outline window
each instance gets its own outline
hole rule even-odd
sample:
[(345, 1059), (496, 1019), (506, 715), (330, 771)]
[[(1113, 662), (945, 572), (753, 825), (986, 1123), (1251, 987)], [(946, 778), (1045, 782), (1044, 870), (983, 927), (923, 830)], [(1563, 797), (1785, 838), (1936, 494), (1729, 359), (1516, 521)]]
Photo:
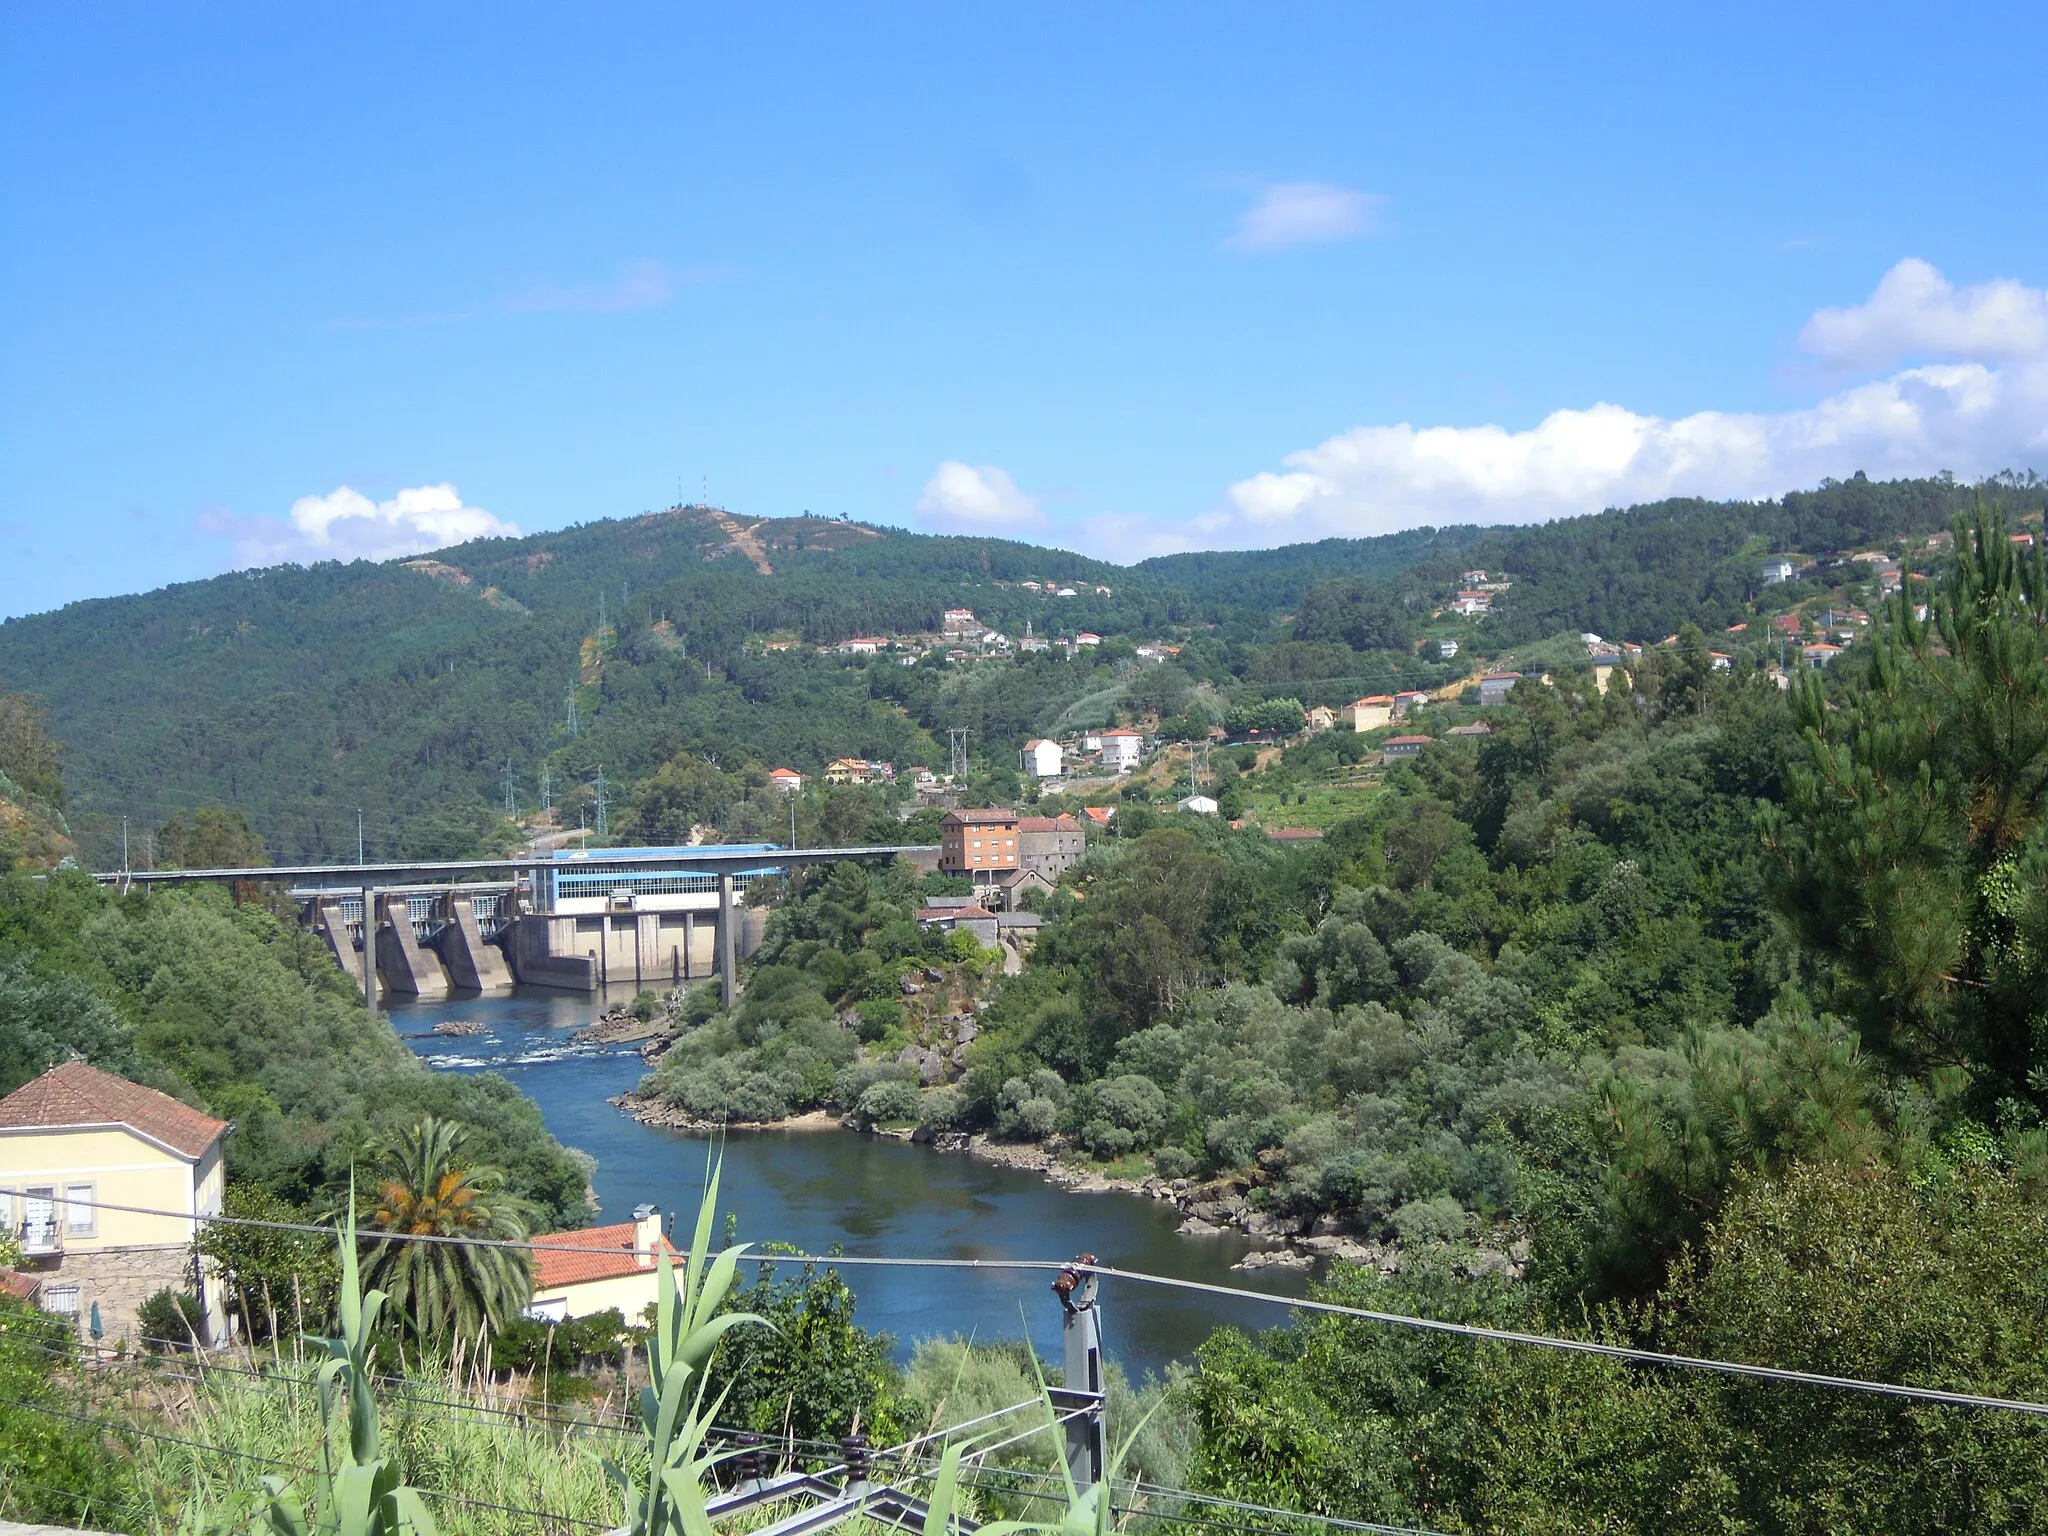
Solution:
[(96, 1231), (96, 1189), (92, 1183), (79, 1183), (66, 1186), (66, 1208), (65, 1229), (68, 1236), (94, 1236)]
[(52, 1186), (28, 1188), (24, 1191), (22, 1241), (24, 1249), (30, 1254), (55, 1252), (59, 1246), (56, 1224), (56, 1189)]
[(41, 1293), (41, 1304), (44, 1310), (68, 1320), (75, 1329), (80, 1313), (80, 1291), (77, 1285), (44, 1289)]

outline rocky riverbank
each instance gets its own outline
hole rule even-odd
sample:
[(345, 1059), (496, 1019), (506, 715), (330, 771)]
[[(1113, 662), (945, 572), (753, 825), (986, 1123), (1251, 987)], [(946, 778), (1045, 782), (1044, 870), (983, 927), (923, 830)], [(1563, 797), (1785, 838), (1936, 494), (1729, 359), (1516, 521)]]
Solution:
[[(1402, 1267), (1403, 1253), (1399, 1243), (1383, 1243), (1353, 1233), (1337, 1218), (1323, 1216), (1308, 1220), (1278, 1216), (1248, 1199), (1256, 1185), (1245, 1177), (1204, 1182), (1151, 1176), (1140, 1179), (1112, 1177), (1064, 1159), (1064, 1142), (1001, 1142), (979, 1133), (876, 1128), (871, 1135), (929, 1145), (934, 1151), (962, 1153), (985, 1162), (1037, 1174), (1055, 1186), (1076, 1193), (1123, 1192), (1166, 1202), (1184, 1215), (1178, 1233), (1192, 1238), (1237, 1233), (1262, 1244), (1231, 1267), (1238, 1270), (1307, 1269), (1323, 1258), (1394, 1272)], [(853, 1121), (822, 1109), (776, 1121), (717, 1124), (696, 1119), (674, 1105), (636, 1093), (625, 1093), (608, 1101), (645, 1124), (702, 1133), (720, 1130), (822, 1131), (857, 1128)], [(1469, 1266), (1475, 1272), (1495, 1272), (1519, 1279), (1528, 1258), (1529, 1244), (1518, 1236), (1497, 1233), (1481, 1243)]]

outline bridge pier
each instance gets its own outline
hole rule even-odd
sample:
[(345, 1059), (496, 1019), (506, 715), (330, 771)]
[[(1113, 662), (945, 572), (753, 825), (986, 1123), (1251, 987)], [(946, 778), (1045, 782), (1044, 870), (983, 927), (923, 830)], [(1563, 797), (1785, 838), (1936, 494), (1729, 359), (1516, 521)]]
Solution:
[(363, 990), (366, 1011), (374, 1021), (377, 1014), (378, 990), (378, 977), (375, 965), (376, 934), (375, 891), (366, 885), (360, 889), (361, 911), (361, 943), (359, 947), (360, 981)]
[(435, 952), (418, 942), (412, 923), (407, 894), (386, 892), (380, 897), (376, 935), (378, 971), (389, 992), (414, 997), (445, 998), (449, 991), (448, 979)]
[(736, 968), (735, 913), (733, 905), (733, 879), (730, 871), (721, 871), (718, 876), (717, 939), (717, 965), (720, 982), (721, 1007), (730, 1011), (736, 997)]
[(438, 940), (440, 956), (453, 987), (489, 992), (510, 990), (515, 981), (499, 948), (483, 938), (471, 898), (452, 891), (440, 897), (440, 912), (446, 923)]

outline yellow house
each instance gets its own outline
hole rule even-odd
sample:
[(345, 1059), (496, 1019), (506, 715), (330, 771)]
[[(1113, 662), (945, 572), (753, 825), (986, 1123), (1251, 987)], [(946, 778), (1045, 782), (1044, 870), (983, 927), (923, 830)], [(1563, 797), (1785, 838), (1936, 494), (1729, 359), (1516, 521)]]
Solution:
[(112, 1341), (136, 1335), (140, 1303), (162, 1288), (196, 1292), (203, 1300), (207, 1343), (225, 1339), (225, 1314), (219, 1278), (196, 1269), (191, 1246), (201, 1220), (221, 1214), (224, 1185), (222, 1150), (229, 1125), (163, 1094), (75, 1060), (57, 1066), (0, 1101), (0, 1191), (0, 1202), (25, 1251), (24, 1271), (36, 1278), (41, 1306), (84, 1327), (97, 1305), (103, 1336)]
[(534, 1237), (533, 1242), (535, 1288), (526, 1315), (543, 1321), (560, 1322), (617, 1308), (627, 1323), (637, 1323), (657, 1296), (657, 1254), (675, 1252), (661, 1233), (660, 1211), (651, 1204), (635, 1207), (635, 1221)]

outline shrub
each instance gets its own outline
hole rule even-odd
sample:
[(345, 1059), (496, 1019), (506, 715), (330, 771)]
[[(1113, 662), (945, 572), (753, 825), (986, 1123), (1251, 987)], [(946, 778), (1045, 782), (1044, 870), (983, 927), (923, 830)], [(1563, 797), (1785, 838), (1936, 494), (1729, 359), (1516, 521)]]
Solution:
[(873, 1044), (885, 1038), (893, 1028), (900, 1026), (904, 1017), (904, 1008), (899, 1000), (885, 997), (861, 1001), (856, 1006), (855, 1034), (860, 1041), (867, 1044)]
[(642, 1022), (650, 1021), (659, 1007), (659, 1000), (652, 991), (642, 990), (635, 997), (629, 1007), (629, 1011), (633, 1017)]
[(165, 1287), (148, 1297), (138, 1310), (138, 1325), (148, 1347), (153, 1351), (191, 1348), (195, 1339), (204, 1340), (204, 1307), (197, 1296)]
[(970, 1108), (967, 1096), (960, 1087), (948, 1085), (925, 1091), (920, 1097), (917, 1118), (920, 1128), (936, 1130), (949, 1130), (959, 1125), (966, 1117)]
[(914, 1121), (919, 1117), (920, 1093), (914, 1085), (900, 1078), (893, 1078), (874, 1083), (862, 1092), (854, 1107), (855, 1118), (866, 1128), (879, 1124), (900, 1124)]
[(1438, 1196), (1430, 1199), (1410, 1201), (1394, 1211), (1388, 1219), (1404, 1244), (1417, 1247), (1432, 1242), (1461, 1239), (1466, 1233), (1465, 1212), (1456, 1200), (1448, 1196)]
[(1195, 1156), (1183, 1147), (1170, 1145), (1158, 1149), (1154, 1155), (1154, 1164), (1157, 1172), (1162, 1178), (1175, 1179), (1189, 1177), (1198, 1165)]
[(1163, 1092), (1151, 1078), (1136, 1074), (1126, 1074), (1087, 1086), (1076, 1093), (1071, 1117), (1078, 1130), (1078, 1140), (1097, 1158), (1110, 1159), (1157, 1144), (1165, 1125), (1169, 1105)]
[(1040, 1069), (1025, 1077), (1013, 1077), (1003, 1083), (997, 1107), (996, 1128), (999, 1135), (1020, 1139), (1043, 1139), (1056, 1129), (1068, 1091), (1065, 1081), (1049, 1069)]

